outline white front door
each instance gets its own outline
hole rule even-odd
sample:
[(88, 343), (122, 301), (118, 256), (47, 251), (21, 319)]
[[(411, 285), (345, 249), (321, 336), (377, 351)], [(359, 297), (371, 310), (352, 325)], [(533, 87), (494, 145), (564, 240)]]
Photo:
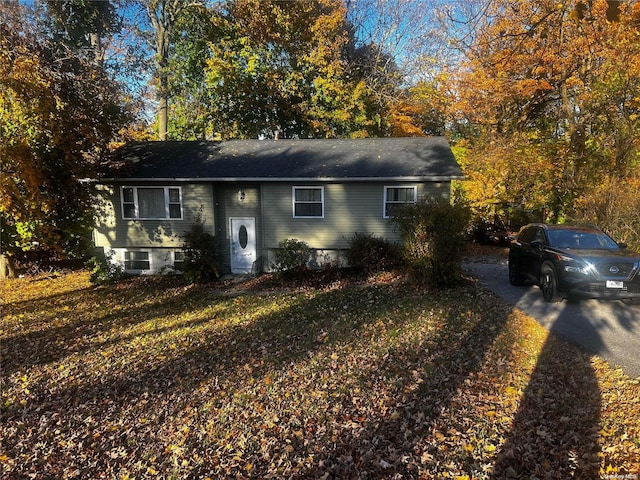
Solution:
[(251, 273), (255, 261), (257, 257), (256, 246), (255, 218), (230, 218), (231, 244), (231, 267), (232, 273)]

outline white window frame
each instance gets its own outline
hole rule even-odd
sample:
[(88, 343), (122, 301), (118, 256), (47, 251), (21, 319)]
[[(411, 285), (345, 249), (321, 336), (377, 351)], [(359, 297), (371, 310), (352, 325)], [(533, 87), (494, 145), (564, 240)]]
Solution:
[[(292, 186), (292, 212), (293, 218), (323, 219), (325, 216), (325, 205), (324, 186), (310, 185), (305, 186), (302, 185), (298, 186)], [(296, 201), (296, 190), (320, 190), (321, 196), (320, 202), (322, 210), (322, 215), (296, 215), (296, 205), (301, 204), (314, 203), (315, 204), (319, 202), (310, 202)]]
[[(125, 249), (122, 254), (122, 258), (123, 264), (122, 264), (126, 272), (135, 272), (137, 273), (142, 272), (153, 271), (152, 254), (150, 250), (132, 249)], [(149, 268), (147, 269), (131, 269), (126, 267), (127, 263), (127, 253), (147, 253)], [(135, 261), (143, 261), (141, 260), (132, 260)]]
[[(123, 185), (120, 189), (121, 211), (123, 220), (183, 220), (183, 205), (182, 188), (179, 186), (137, 186)], [(139, 211), (138, 190), (141, 189), (164, 189), (164, 197), (165, 217), (140, 217)], [(170, 189), (178, 190), (179, 195), (180, 217), (170, 217), (170, 205), (176, 204), (176, 202), (170, 202)], [(135, 215), (134, 217), (129, 217), (125, 216), (125, 204), (129, 205), (133, 203)], [(124, 197), (124, 189), (133, 189), (133, 202), (125, 202)]]
[[(176, 263), (182, 263), (184, 266), (185, 260), (185, 251), (183, 250), (175, 250), (173, 251), (172, 260), (172, 265), (174, 269), (182, 271), (180, 269), (176, 267)], [(183, 256), (182, 260), (178, 260), (177, 257), (179, 256), (181, 255)]]
[[(387, 215), (387, 205), (391, 204), (398, 205), (415, 205), (417, 202), (417, 185), (393, 185), (384, 187), (383, 210), (383, 218), (392, 218), (392, 216)], [(392, 201), (388, 200), (388, 191), (391, 189), (413, 189), (413, 201), (407, 201), (409, 202), (401, 201)]]

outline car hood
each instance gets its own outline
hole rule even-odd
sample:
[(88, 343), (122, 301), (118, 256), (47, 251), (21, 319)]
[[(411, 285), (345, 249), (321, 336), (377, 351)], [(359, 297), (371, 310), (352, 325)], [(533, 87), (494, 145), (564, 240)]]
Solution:
[(597, 279), (604, 280), (629, 281), (635, 278), (640, 266), (640, 255), (633, 251), (625, 249), (612, 250), (598, 249), (555, 249), (559, 253), (570, 256), (575, 259), (584, 264), (591, 264), (592, 272)]
[(631, 250), (623, 249), (614, 250), (598, 249), (563, 249), (555, 248), (554, 250), (570, 256), (580, 257), (581, 258), (590, 261), (607, 260), (617, 260), (640, 261), (640, 254)]

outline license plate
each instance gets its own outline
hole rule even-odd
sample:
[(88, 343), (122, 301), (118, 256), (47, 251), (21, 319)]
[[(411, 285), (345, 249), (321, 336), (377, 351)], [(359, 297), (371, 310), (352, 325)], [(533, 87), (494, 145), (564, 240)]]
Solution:
[(625, 288), (624, 287), (624, 283), (621, 281), (606, 281), (606, 288), (619, 289)]

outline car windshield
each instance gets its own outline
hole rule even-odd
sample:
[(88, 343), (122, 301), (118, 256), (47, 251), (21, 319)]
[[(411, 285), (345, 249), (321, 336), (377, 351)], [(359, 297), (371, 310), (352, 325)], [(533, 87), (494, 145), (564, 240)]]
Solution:
[(617, 249), (620, 247), (608, 236), (601, 232), (574, 230), (551, 230), (548, 232), (550, 245), (558, 248), (579, 249)]

